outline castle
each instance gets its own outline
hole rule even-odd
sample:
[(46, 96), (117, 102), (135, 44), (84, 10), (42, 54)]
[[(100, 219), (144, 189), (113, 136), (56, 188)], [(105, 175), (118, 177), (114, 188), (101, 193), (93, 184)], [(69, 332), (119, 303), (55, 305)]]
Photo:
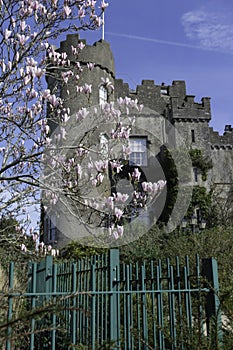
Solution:
[[(76, 47), (82, 41), (85, 45), (79, 56), (79, 63), (83, 69), (79, 81), (79, 85), (86, 84), (92, 85), (92, 94), (88, 97), (84, 94), (80, 94), (78, 98), (75, 84), (69, 84), (69, 107), (72, 115), (81, 108), (90, 105), (97, 105), (103, 102), (115, 101), (119, 98), (129, 97), (138, 101), (150, 110), (154, 111), (153, 115), (141, 116), (136, 119), (136, 125), (141, 131), (135, 133), (132, 137), (132, 144), (135, 150), (132, 156), (137, 166), (146, 167), (148, 162), (146, 153), (142, 151), (144, 145), (153, 151), (153, 143), (150, 139), (152, 133), (160, 140), (160, 146), (167, 141), (166, 131), (170, 124), (173, 128), (172, 138), (175, 143), (180, 134), (189, 149), (197, 149), (202, 151), (205, 157), (211, 160), (212, 166), (208, 170), (207, 176), (204, 180), (197, 166), (193, 168), (192, 181), (194, 185), (204, 186), (208, 190), (214, 186), (222, 192), (229, 192), (233, 185), (233, 129), (232, 125), (226, 125), (224, 134), (220, 135), (209, 126), (211, 118), (211, 108), (210, 97), (203, 97), (200, 102), (195, 102), (195, 95), (187, 95), (185, 80), (174, 80), (171, 85), (158, 85), (152, 80), (145, 80), (133, 90), (121, 79), (115, 78), (114, 58), (108, 42), (101, 40), (92, 45), (87, 45), (85, 40), (81, 40), (77, 34), (67, 35), (66, 41), (61, 42), (58, 52), (66, 52), (73, 68), (75, 71), (76, 59), (70, 47)], [(44, 234), (46, 243), (53, 243), (58, 239), (55, 225), (47, 223)], [(102, 78), (108, 79), (115, 89), (109, 94), (102, 84)], [(61, 98), (67, 98), (66, 89), (61, 89)], [(95, 63), (92, 70), (88, 69), (88, 63)], [(48, 78), (48, 86), (52, 86), (53, 78)]]

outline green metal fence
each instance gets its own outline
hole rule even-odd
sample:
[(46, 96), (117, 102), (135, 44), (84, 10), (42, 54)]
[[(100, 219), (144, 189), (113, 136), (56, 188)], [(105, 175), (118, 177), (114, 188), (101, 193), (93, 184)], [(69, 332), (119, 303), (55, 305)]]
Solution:
[[(5, 296), (8, 303), (8, 318), (10, 322), (6, 331), (8, 338), (6, 344), (6, 350), (21, 349), (49, 349), (53, 350), (74, 349), (126, 349), (148, 350), (155, 349), (159, 350), (172, 349), (202, 349), (201, 344), (212, 339), (217, 339), (216, 334), (212, 336), (211, 332), (217, 329), (218, 341), (221, 342), (219, 303), (217, 296), (218, 288), (217, 262), (213, 259), (206, 259), (201, 261), (197, 258), (195, 263), (190, 266), (188, 256), (183, 266), (177, 257), (173, 267), (169, 260), (163, 261), (127, 265), (119, 262), (119, 250), (113, 248), (109, 253), (74, 262), (58, 264), (53, 263), (52, 257), (48, 257), (40, 263), (31, 263), (29, 267), (28, 281), (28, 289), (25, 293), (14, 292), (14, 265), (11, 263), (9, 279), (9, 291)], [(17, 321), (21, 316), (16, 314), (15, 309), (16, 301), (23, 303), (24, 313), (28, 316), (23, 321), (24, 329), (16, 327)], [(15, 347), (15, 339), (24, 336), (24, 343), (30, 344)], [(215, 322), (218, 327), (211, 327), (211, 322)]]

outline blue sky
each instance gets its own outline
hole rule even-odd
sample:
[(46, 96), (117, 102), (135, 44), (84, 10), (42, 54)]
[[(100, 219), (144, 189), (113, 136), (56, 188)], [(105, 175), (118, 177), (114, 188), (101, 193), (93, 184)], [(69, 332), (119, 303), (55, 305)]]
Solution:
[[(173, 80), (186, 80), (187, 94), (196, 95), (195, 102), (200, 102), (202, 97), (211, 96), (212, 116), (211, 125), (222, 134), (225, 124), (233, 124), (233, 113), (232, 109), (233, 95), (233, 0), (169, 0), (165, 1), (149, 0), (145, 1), (133, 0), (109, 0), (109, 5), (105, 17), (105, 40), (110, 43), (115, 59), (116, 77), (124, 79), (133, 88), (140, 84), (143, 79), (154, 79), (156, 84), (171, 84)], [(101, 31), (97, 33), (82, 33), (81, 38), (87, 38), (89, 45), (101, 38)]]

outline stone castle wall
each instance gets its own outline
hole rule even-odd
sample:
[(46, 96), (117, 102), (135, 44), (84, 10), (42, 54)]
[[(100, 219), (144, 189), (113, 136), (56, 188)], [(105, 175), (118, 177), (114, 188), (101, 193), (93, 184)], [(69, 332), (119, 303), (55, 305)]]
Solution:
[[(115, 101), (120, 97), (130, 97), (154, 112), (146, 115), (142, 114), (136, 117), (136, 127), (135, 135), (139, 133), (141, 137), (144, 132), (150, 141), (150, 135), (156, 135), (158, 143), (149, 142), (149, 151), (156, 157), (162, 144), (172, 140), (172, 144), (179, 144), (178, 139), (180, 135), (184, 141), (188, 149), (194, 148), (203, 150), (201, 151), (212, 160), (213, 168), (208, 171), (207, 181), (202, 181), (200, 176), (197, 183), (193, 178), (193, 184), (207, 187), (209, 189), (214, 185), (224, 188), (224, 190), (233, 186), (233, 129), (230, 124), (226, 126), (224, 134), (221, 135), (208, 125), (211, 120), (211, 106), (210, 97), (203, 97), (200, 102), (195, 102), (195, 95), (187, 95), (185, 81), (181, 80), (174, 80), (170, 86), (163, 83), (160, 85), (155, 84), (154, 80), (143, 80), (141, 84), (137, 86), (135, 90), (131, 90), (128, 84), (121, 79), (115, 79), (115, 71), (114, 58), (108, 43), (102, 40), (92, 45), (87, 45), (85, 40), (81, 40), (77, 34), (73, 35), (68, 35), (66, 40), (60, 43), (59, 52), (66, 52), (71, 62), (71, 69), (80, 76), (78, 83), (74, 80), (70, 82), (68, 86), (61, 89), (61, 98), (67, 98), (67, 107), (71, 109), (71, 114), (75, 114), (81, 107), (87, 107), (99, 104), (99, 88), (101, 85), (101, 78), (108, 78), (114, 86), (114, 91), (109, 97), (109, 101)], [(71, 46), (77, 47), (81, 41), (86, 45), (84, 48), (79, 56), (78, 61), (82, 68), (82, 73), (76, 69), (77, 59), (72, 52)], [(87, 84), (92, 85), (92, 92), (90, 96), (82, 93), (77, 93), (76, 88), (77, 83), (80, 86)], [(87, 63), (96, 63), (92, 71), (88, 70)], [(166, 133), (169, 129), (173, 130), (168, 138)], [(52, 86), (53, 81), (48, 79), (48, 85)], [(67, 88), (70, 92), (67, 96)]]

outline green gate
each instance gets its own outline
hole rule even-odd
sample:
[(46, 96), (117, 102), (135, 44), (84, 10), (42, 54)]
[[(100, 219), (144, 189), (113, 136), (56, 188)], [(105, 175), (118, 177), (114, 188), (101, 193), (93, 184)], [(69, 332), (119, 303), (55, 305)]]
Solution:
[[(221, 346), (221, 319), (219, 311), (217, 262), (213, 259), (205, 259), (200, 262), (197, 256), (195, 266), (189, 266), (188, 256), (182, 266), (177, 257), (174, 265), (168, 261), (152, 261), (140, 265), (136, 263), (128, 265), (120, 263), (118, 249), (111, 249), (109, 253), (77, 261), (58, 264), (53, 263), (52, 257), (48, 257), (40, 263), (31, 263), (29, 267), (28, 281), (28, 291), (24, 293), (14, 292), (14, 267), (11, 263), (9, 282), (9, 291), (6, 296), (8, 303), (8, 317), (9, 323), (6, 332), (8, 339), (6, 343), (6, 350), (21, 349), (39, 350), (44, 349), (59, 350), (92, 349), (159, 350), (171, 349), (175, 350), (202, 349), (202, 343), (218, 341)], [(14, 304), (16, 299), (24, 302), (24, 312), (28, 315), (25, 332), (28, 338), (28, 347), (15, 348), (12, 340), (23, 335), (17, 334), (13, 320), (20, 316), (14, 314)]]

